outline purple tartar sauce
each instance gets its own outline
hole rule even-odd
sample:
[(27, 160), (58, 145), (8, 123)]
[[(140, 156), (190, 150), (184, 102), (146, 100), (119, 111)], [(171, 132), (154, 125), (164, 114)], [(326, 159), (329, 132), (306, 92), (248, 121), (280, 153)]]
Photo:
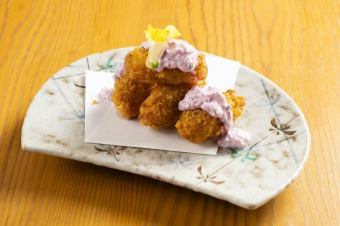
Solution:
[(233, 128), (233, 119), (231, 109), (231, 107), (226, 100), (223, 94), (216, 88), (208, 86), (200, 87), (196, 86), (189, 90), (185, 96), (183, 100), (180, 101), (178, 107), (180, 111), (192, 110), (200, 108), (208, 113), (212, 116), (220, 120), (223, 124), (222, 135), (217, 142), (219, 146), (226, 148), (243, 148), (250, 144), (251, 139), (250, 134), (242, 130), (237, 128)]
[(99, 101), (103, 102), (108, 101), (112, 101), (113, 89), (111, 88), (106, 87), (102, 88), (98, 95), (98, 97)]
[(208, 86), (200, 87), (196, 86), (189, 90), (186, 94), (183, 100), (180, 101), (178, 107), (180, 111), (192, 110), (200, 108), (208, 113), (212, 116), (219, 119), (223, 124), (225, 129), (227, 130), (231, 127), (233, 122), (231, 108), (225, 99), (222, 93), (217, 89), (213, 87)]
[(225, 147), (239, 149), (243, 148), (247, 146), (251, 143), (251, 137), (249, 133), (241, 129), (237, 128), (230, 128), (227, 133), (225, 133), (221, 136), (217, 142), (220, 147)]
[[(184, 72), (193, 72), (196, 67), (198, 63), (197, 59), (199, 55), (199, 51), (187, 42), (183, 40), (177, 39), (170, 39), (167, 43), (166, 48), (162, 57), (159, 65), (155, 70), (158, 72), (162, 71), (164, 68), (171, 69), (178, 69)], [(142, 43), (141, 48), (149, 49), (153, 43), (151, 41), (147, 41)]]

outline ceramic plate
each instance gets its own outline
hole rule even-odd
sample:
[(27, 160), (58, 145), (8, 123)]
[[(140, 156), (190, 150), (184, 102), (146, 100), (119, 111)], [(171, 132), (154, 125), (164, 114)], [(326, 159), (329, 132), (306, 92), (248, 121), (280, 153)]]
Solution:
[(260, 74), (244, 66), (241, 66), (235, 88), (238, 94), (246, 97), (246, 111), (235, 125), (246, 130), (252, 134), (254, 143), (248, 148), (236, 151), (220, 150), (217, 156), (211, 156), (181, 153), (126, 147), (89, 144), (84, 143), (84, 76), (87, 69), (93, 70), (112, 71), (117, 64), (124, 61), (124, 57), (131, 48), (123, 48), (92, 55), (81, 59), (63, 68), (48, 80), (36, 95), (27, 112), (22, 131), (22, 145), (23, 149), (91, 163), (146, 176), (207, 194), (245, 208), (252, 209), (259, 207), (274, 197), (293, 181), (301, 170), (309, 153), (310, 135), (308, 127), (303, 115), (295, 103), (283, 90)]

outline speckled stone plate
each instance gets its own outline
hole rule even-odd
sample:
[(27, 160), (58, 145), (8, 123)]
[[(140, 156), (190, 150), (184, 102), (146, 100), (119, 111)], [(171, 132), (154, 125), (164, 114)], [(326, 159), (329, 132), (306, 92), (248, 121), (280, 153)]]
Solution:
[(250, 147), (242, 150), (219, 150), (218, 155), (214, 156), (201, 155), (142, 149), (138, 148), (89, 144), (84, 143), (84, 77), (86, 69), (109, 71), (114, 71), (117, 64), (123, 61), (126, 54), (132, 48), (123, 48), (92, 55), (81, 59), (63, 68), (49, 79), (36, 95), (27, 112), (22, 131), (22, 146), (24, 150), (33, 151), (91, 163), (146, 176), (197, 191), (232, 203), (245, 208), (252, 209), (259, 207), (277, 195), (295, 179), (303, 167), (309, 153), (310, 139), (310, 133), (304, 117), (297, 105), (283, 90), (260, 74), (244, 66), (241, 67), (235, 88), (238, 94), (245, 96), (246, 100), (246, 113), (237, 121), (236, 125), (250, 132), (254, 142)]

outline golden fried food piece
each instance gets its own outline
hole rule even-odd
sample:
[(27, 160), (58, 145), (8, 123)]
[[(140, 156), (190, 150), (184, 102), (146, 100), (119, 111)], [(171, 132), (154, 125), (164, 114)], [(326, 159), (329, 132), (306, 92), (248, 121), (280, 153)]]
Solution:
[(174, 127), (181, 113), (178, 109), (178, 105), (179, 101), (183, 99), (186, 93), (190, 87), (182, 85), (172, 86), (174, 85), (156, 85), (152, 90), (151, 94), (148, 97), (143, 103), (140, 108), (140, 113), (139, 118), (141, 123), (147, 126), (149, 126), (157, 129), (164, 128)]
[(144, 101), (149, 95), (151, 91), (151, 84), (145, 83), (130, 79), (124, 74), (115, 82), (114, 86), (113, 97), (112, 99), (115, 105), (116, 109), (123, 117), (128, 118), (136, 118), (139, 114), (139, 110), (141, 105)]
[[(181, 137), (185, 138), (194, 143), (201, 143), (210, 138), (216, 138), (221, 135), (223, 125), (219, 119), (213, 117), (206, 112), (200, 109), (196, 109), (194, 110), (186, 111), (182, 112), (181, 116), (175, 126), (177, 128), (178, 132)], [(231, 106), (231, 110), (233, 114), (233, 120), (237, 119), (243, 113), (244, 109), (245, 102), (244, 97), (240, 96), (236, 96), (234, 90), (228, 90), (224, 94), (228, 102)]]
[(241, 116), (244, 110), (245, 102), (245, 100), (243, 96), (236, 96), (235, 91), (231, 89), (224, 93), (224, 95), (231, 106), (231, 110), (233, 114), (233, 117), (234, 121)]
[(157, 72), (146, 67), (146, 62), (148, 54), (148, 50), (141, 47), (138, 47), (133, 50), (126, 56), (124, 66), (124, 70), (126, 74), (130, 79), (134, 79), (140, 81), (150, 83), (158, 83), (171, 84), (175, 85), (185, 83), (195, 85), (200, 81), (204, 80), (207, 75), (207, 66), (205, 62), (205, 55), (199, 55), (198, 60), (198, 64), (195, 69), (194, 73), (181, 71), (178, 69), (165, 69), (160, 72)]
[(223, 125), (218, 119), (213, 117), (208, 113), (200, 109), (194, 109), (196, 110), (185, 111), (181, 114), (180, 118), (175, 126), (177, 128), (178, 132), (181, 137), (185, 138), (194, 143), (201, 143), (210, 138), (216, 138), (221, 135)]

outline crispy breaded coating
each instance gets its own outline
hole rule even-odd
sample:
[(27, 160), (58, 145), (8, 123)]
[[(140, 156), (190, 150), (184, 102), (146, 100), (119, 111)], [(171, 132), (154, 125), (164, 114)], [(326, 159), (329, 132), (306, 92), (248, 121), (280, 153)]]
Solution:
[[(194, 143), (201, 143), (210, 138), (216, 138), (221, 135), (223, 125), (218, 119), (213, 117), (206, 112), (200, 109), (197, 109), (188, 111), (183, 111), (175, 127), (177, 128), (178, 132), (181, 137), (185, 138)], [(231, 106), (231, 110), (233, 114), (233, 120), (237, 119), (243, 113), (245, 102), (244, 97), (240, 96), (236, 96), (234, 90), (228, 90), (224, 94), (228, 102)]]
[(224, 93), (224, 95), (231, 106), (232, 114), (233, 112), (233, 117), (234, 121), (242, 115), (244, 110), (245, 102), (245, 98), (242, 96), (236, 96), (235, 91), (231, 89)]
[(130, 79), (124, 74), (116, 81), (114, 85), (113, 98), (112, 97), (116, 109), (123, 117), (128, 118), (134, 118), (138, 117), (139, 113), (140, 106), (149, 95), (151, 91), (151, 85), (149, 84)]
[(181, 114), (180, 118), (176, 124), (176, 127), (180, 136), (194, 143), (201, 143), (210, 138), (216, 138), (221, 135), (223, 125), (218, 119), (213, 117), (208, 113), (200, 109), (194, 109), (196, 110), (185, 111)]
[(181, 113), (178, 109), (178, 105), (179, 101), (183, 99), (186, 93), (190, 87), (182, 85), (175, 85), (177, 86), (169, 85), (156, 85), (152, 90), (151, 94), (148, 97), (143, 103), (140, 108), (140, 113), (139, 118), (141, 123), (147, 126), (149, 126), (157, 129), (164, 128), (174, 127)]
[(133, 50), (129, 52), (125, 59), (124, 68), (125, 72), (130, 79), (134, 79), (140, 81), (150, 83), (160, 83), (171, 84), (175, 85), (185, 83), (195, 85), (200, 81), (205, 79), (207, 75), (207, 66), (205, 62), (205, 55), (199, 55), (198, 60), (198, 64), (195, 69), (194, 73), (188, 72), (184, 72), (178, 69), (165, 69), (160, 72), (157, 72), (146, 67), (146, 62), (148, 54), (148, 50), (141, 47), (138, 47)]

